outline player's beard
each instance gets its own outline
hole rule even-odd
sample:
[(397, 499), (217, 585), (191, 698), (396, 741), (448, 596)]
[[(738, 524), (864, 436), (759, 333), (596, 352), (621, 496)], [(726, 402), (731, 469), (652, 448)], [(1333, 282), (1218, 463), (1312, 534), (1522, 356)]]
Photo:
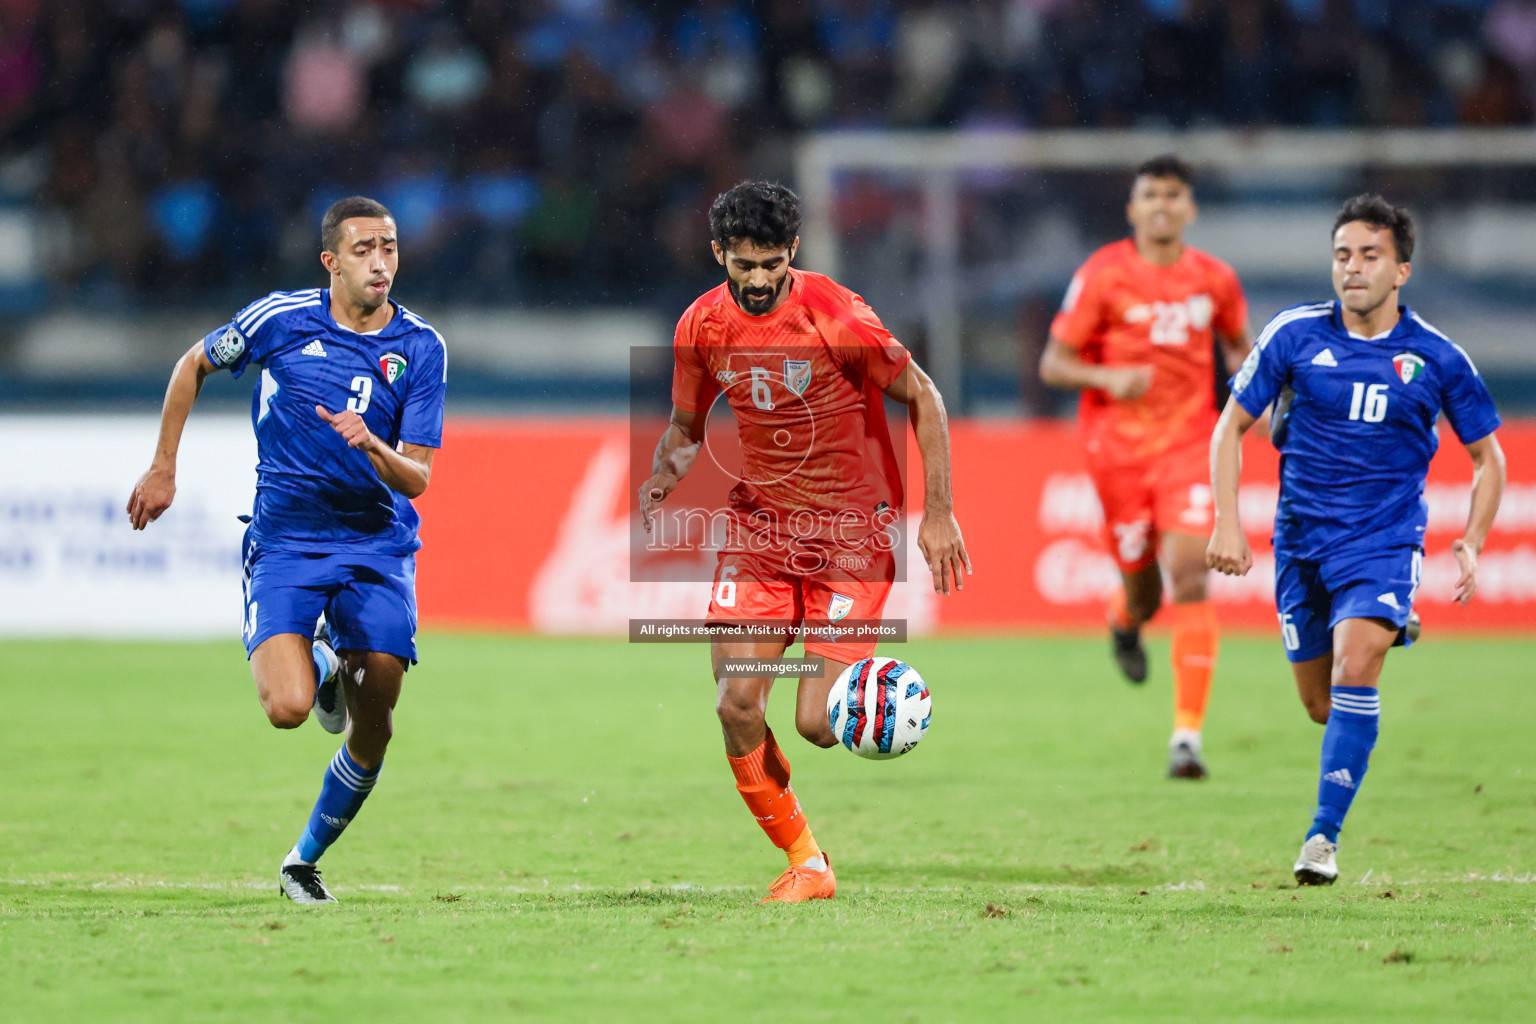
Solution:
[(752, 290), (744, 290), (733, 280), (728, 279), (728, 285), (734, 300), (742, 310), (751, 315), (763, 315), (770, 311), (790, 282), (790, 275), (786, 274), (774, 289)]

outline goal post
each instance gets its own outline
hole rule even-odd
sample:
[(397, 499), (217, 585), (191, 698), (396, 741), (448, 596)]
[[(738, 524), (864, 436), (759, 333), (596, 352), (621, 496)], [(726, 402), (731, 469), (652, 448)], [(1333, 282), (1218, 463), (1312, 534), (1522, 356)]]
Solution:
[[(809, 134), (795, 150), (795, 176), (804, 204), (802, 263), (869, 295), (879, 282), (862, 280), (859, 247), (840, 235), (839, 211), (846, 183), (869, 176), (899, 192), (915, 209), (902, 210), (900, 232), (915, 242), (910, 276), (883, 284), (903, 318), (923, 331), (928, 368), (953, 408), (967, 409), (968, 334), (981, 279), (1005, 299), (1008, 260), (1019, 261), (1018, 252), (995, 253), (995, 259), (967, 254), (974, 195), (1047, 172), (1070, 194), (1073, 181), (1127, 172), (1147, 157), (1173, 151), (1196, 166), (1202, 206), (1211, 182), (1217, 225), (1255, 224), (1254, 241), (1277, 252), (1215, 251), (1247, 278), (1304, 289), (1297, 299), (1312, 297), (1325, 282), (1312, 272), (1305, 281), (1294, 269), (1325, 258), (1326, 249), (1297, 251), (1310, 236), (1283, 230), (1299, 216), (1328, 219), (1340, 200), (1385, 179), (1395, 185), (1389, 196), (1440, 228), (1426, 255), (1440, 272), (1438, 282), (1470, 302), (1467, 286), (1481, 276), (1511, 284), (1500, 296), (1514, 299), (1502, 322), (1514, 322), (1527, 305), (1536, 314), (1536, 248), (1530, 242), (1536, 218), (1536, 133), (1528, 129), (1264, 129), (884, 132), (846, 131)], [(1492, 354), (1536, 380), (1536, 338), (1528, 333), (1516, 349)], [(1015, 211), (1019, 223), (986, 226), (1000, 238), (1018, 240), (1049, 203)], [(1494, 327), (1484, 326), (1472, 338), (1474, 350), (1496, 344)], [(1088, 250), (1114, 237), (1089, 238), (1086, 231), (1081, 244)], [(882, 244), (878, 229), (864, 247)]]

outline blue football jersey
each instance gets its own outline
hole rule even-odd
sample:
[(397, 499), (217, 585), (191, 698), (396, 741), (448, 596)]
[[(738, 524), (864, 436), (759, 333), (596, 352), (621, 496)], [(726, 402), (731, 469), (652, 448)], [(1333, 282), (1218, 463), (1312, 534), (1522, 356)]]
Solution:
[(1310, 560), (1345, 547), (1422, 545), (1428, 514), (1423, 495), (1428, 466), (1437, 449), (1436, 419), (1443, 412), (1464, 445), (1483, 438), (1500, 426), (1500, 418), (1485, 385), (1467, 353), (1405, 306), (1394, 329), (1369, 339), (1345, 330), (1336, 301), (1294, 307), (1278, 313), (1262, 332), (1248, 358), (1231, 380), (1232, 395), (1247, 412), (1258, 417), (1287, 384), (1295, 390), (1286, 437), (1281, 445), (1281, 491), (1273, 538), (1277, 552)]
[(418, 516), (408, 499), (383, 484), (366, 455), (350, 446), (314, 411), (317, 404), (334, 413), (349, 409), (359, 413), (371, 431), (392, 447), (401, 442), (440, 448), (446, 384), (446, 345), (430, 324), (395, 303), (393, 319), (379, 331), (362, 335), (338, 324), (331, 315), (328, 288), (275, 293), (245, 308), (231, 322), (204, 337), (204, 348), (211, 363), (239, 375), (253, 362), (262, 368), (253, 396), (252, 417), (258, 444), (257, 489), (252, 515), (252, 542), (268, 548), (330, 553), (348, 551), (406, 555), (418, 549)]

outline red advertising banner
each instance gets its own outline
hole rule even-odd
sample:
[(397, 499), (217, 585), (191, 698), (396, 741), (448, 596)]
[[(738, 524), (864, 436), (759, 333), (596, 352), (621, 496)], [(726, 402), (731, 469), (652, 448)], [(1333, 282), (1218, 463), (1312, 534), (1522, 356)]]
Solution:
[[(449, 422), (428, 493), (418, 503), (424, 522), (418, 579), (422, 621), (429, 625), (621, 635), (632, 618), (701, 618), (708, 601), (710, 556), (699, 554), (698, 582), (630, 582), (630, 553), (644, 543), (635, 504), (635, 485), (644, 478), (654, 437), (632, 439), (627, 420), (463, 420)], [(897, 585), (886, 617), (907, 620), (909, 632), (991, 631), (1070, 627), (1101, 629), (1105, 598), (1119, 579), (1100, 539), (1101, 514), (1072, 423), (959, 422), (951, 426), (956, 511), (976, 572), (959, 594), (935, 596), (914, 545), (915, 521), (907, 528), (909, 582)], [(1426, 492), (1430, 512), (1422, 583), (1416, 603), (1427, 630), (1536, 630), (1536, 421), (1510, 423), (1499, 431), (1509, 464), (1509, 487), (1479, 566), (1479, 593), (1470, 608), (1457, 608), (1449, 599), (1458, 570), (1448, 547), (1465, 525), (1472, 465), (1461, 445), (1442, 427), (1442, 449), (1431, 467)], [(1225, 624), (1274, 629), (1273, 560), (1269, 537), (1277, 494), (1278, 457), (1263, 438), (1251, 435), (1246, 448), (1241, 513), (1255, 550), (1255, 567), (1242, 579), (1212, 575), (1212, 594)], [(908, 445), (908, 508), (921, 512), (921, 477), (914, 445)], [(690, 502), (690, 476), (668, 502)]]

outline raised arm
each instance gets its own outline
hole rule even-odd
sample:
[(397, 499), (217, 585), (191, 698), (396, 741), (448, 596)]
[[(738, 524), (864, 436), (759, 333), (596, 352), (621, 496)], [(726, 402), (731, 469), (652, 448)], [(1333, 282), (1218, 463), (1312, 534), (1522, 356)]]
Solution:
[(176, 488), (175, 477), (179, 445), (186, 421), (208, 375), (218, 370), (207, 358), (203, 343), (199, 340), (175, 364), (163, 402), (160, 432), (151, 466), (135, 484), (126, 507), (133, 530), (141, 530), (161, 516), (173, 502)]
[(393, 449), (383, 440), (371, 432), (360, 414), (347, 410), (334, 414), (318, 404), (314, 411), (353, 447), (363, 452), (369, 459), (380, 479), (387, 487), (412, 499), (423, 494), (429, 485), (435, 449), (424, 445), (404, 443)]
[(932, 574), (935, 592), (948, 594), (952, 580), (955, 590), (963, 589), (962, 571), (970, 576), (972, 569), (959, 527), (953, 513), (953, 505), (947, 416), (942, 398), (933, 382), (914, 360), (909, 360), (901, 373), (884, 391), (887, 396), (907, 406), (924, 469), (925, 495), (924, 517), (919, 529), (918, 544)]
[(1507, 473), (1505, 456), (1495, 434), (1490, 434), (1466, 446), (1474, 467), (1469, 516), (1463, 536), (1452, 542), (1451, 548), (1457, 559), (1461, 571), (1453, 592), (1453, 599), (1464, 607), (1476, 593), (1477, 560), (1493, 522), (1505, 486)]
[(1095, 389), (1104, 391), (1117, 400), (1123, 401), (1138, 398), (1147, 391), (1152, 381), (1153, 369), (1146, 365), (1104, 366), (1083, 361), (1076, 350), (1052, 333), (1040, 358), (1039, 373), (1043, 382), (1050, 386), (1065, 389)]
[(1238, 493), (1241, 470), (1241, 438), (1257, 420), (1235, 400), (1229, 400), (1213, 433), (1210, 454), (1215, 523), (1206, 558), (1209, 567), (1228, 575), (1244, 576), (1252, 564), (1252, 553), (1240, 523)]
[(653, 459), (652, 476), (638, 489), (639, 507), (645, 529), (649, 533), (652, 528), (653, 508), (665, 499), (689, 471), (700, 450), (702, 441), (697, 423), (697, 414), (674, 406), (669, 425), (658, 442)]

